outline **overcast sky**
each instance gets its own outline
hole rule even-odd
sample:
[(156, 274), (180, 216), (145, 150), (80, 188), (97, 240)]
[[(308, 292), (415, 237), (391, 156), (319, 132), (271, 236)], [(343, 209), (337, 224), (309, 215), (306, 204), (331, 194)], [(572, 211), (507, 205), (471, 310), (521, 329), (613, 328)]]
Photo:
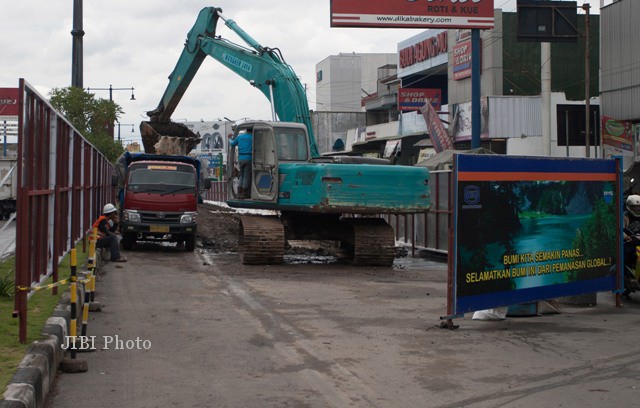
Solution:
[[(221, 0), (213, 3), (201, 0), (85, 0), (83, 4), (84, 88), (135, 88), (135, 101), (129, 100), (131, 92), (127, 90), (113, 91), (113, 98), (126, 112), (121, 118), (121, 138), (126, 141), (139, 140), (138, 124), (147, 118), (145, 113), (156, 107), (168, 83), (167, 77), (173, 69), (182, 50), (186, 36), (202, 8), (210, 6), (221, 7), (225, 16), (232, 19), (262, 45), (281, 49), (286, 61), (292, 66), (307, 88), (310, 108), (315, 110), (315, 65), (327, 57), (343, 52), (372, 53), (393, 53), (397, 51), (397, 43), (421, 32), (417, 29), (359, 29), (330, 27), (329, 0)], [(2, 57), (0, 72), (0, 87), (18, 87), (18, 78), (24, 78), (46, 98), (51, 89), (70, 86), (71, 79), (71, 61), (73, 0), (35, 0), (15, 1), (3, 0), (0, 12), (0, 50)], [(224, 117), (237, 118), (270, 119), (269, 103), (259, 92), (211, 58), (207, 57), (173, 116), (173, 120), (208, 121)], [(494, 7), (509, 12), (516, 12), (516, 0), (494, 0)], [(218, 34), (237, 43), (242, 42), (222, 24), (218, 24)], [(593, 14), (597, 13), (601, 0), (590, 0)], [(109, 91), (95, 90), (96, 97), (109, 98)]]

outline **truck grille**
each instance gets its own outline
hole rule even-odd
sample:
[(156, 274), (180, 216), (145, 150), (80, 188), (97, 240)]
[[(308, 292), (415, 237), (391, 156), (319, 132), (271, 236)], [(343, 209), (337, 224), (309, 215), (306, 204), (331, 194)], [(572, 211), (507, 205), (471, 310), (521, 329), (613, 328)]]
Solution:
[[(174, 224), (179, 224), (182, 213), (168, 213), (146, 212), (140, 212), (141, 222), (146, 223), (151, 223)], [(158, 216), (159, 214), (165, 216)]]

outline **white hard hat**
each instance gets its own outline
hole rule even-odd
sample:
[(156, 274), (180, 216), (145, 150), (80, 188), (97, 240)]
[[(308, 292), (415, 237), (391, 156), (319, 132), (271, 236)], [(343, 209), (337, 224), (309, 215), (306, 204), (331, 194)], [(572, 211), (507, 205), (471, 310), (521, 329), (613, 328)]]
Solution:
[(628, 211), (632, 214), (637, 217), (640, 217), (640, 212), (637, 212), (638, 208), (631, 208), (633, 207), (640, 206), (640, 195), (630, 195), (626, 200), (626, 206)]
[(103, 209), (103, 214), (109, 214), (113, 213), (117, 211), (116, 207), (113, 204), (109, 203), (105, 205)]

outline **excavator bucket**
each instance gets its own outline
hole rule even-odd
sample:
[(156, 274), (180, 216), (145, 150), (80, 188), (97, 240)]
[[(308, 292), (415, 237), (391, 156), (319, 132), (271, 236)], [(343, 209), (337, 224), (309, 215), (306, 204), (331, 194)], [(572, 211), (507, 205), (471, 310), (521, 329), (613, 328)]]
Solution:
[(200, 143), (201, 139), (199, 135), (194, 133), (184, 124), (172, 122), (157, 122), (143, 121), (140, 125), (140, 131), (145, 152), (153, 154), (172, 154), (187, 155), (195, 147)]

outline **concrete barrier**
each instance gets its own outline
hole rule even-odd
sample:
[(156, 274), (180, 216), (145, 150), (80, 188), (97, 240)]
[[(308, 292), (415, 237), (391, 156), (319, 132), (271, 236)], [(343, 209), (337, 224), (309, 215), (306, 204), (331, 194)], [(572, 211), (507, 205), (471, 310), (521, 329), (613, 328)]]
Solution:
[(9, 384), (0, 401), (0, 408), (38, 408), (43, 407), (56, 378), (57, 369), (64, 355), (62, 345), (69, 332), (70, 316), (70, 297), (67, 292), (61, 299), (51, 317), (46, 321), (42, 331), (42, 339), (34, 341), (25, 354)]
[[(71, 297), (68, 290), (61, 298), (50, 317), (46, 321), (41, 333), (42, 338), (33, 342), (26, 352), (0, 401), (0, 408), (39, 408), (44, 407), (48, 396), (54, 384), (58, 369), (65, 358), (65, 351), (62, 347), (71, 331)], [(85, 290), (89, 290), (86, 284), (86, 271), (82, 271), (79, 277), (84, 284), (77, 284), (77, 309), (82, 310), (85, 297)]]

